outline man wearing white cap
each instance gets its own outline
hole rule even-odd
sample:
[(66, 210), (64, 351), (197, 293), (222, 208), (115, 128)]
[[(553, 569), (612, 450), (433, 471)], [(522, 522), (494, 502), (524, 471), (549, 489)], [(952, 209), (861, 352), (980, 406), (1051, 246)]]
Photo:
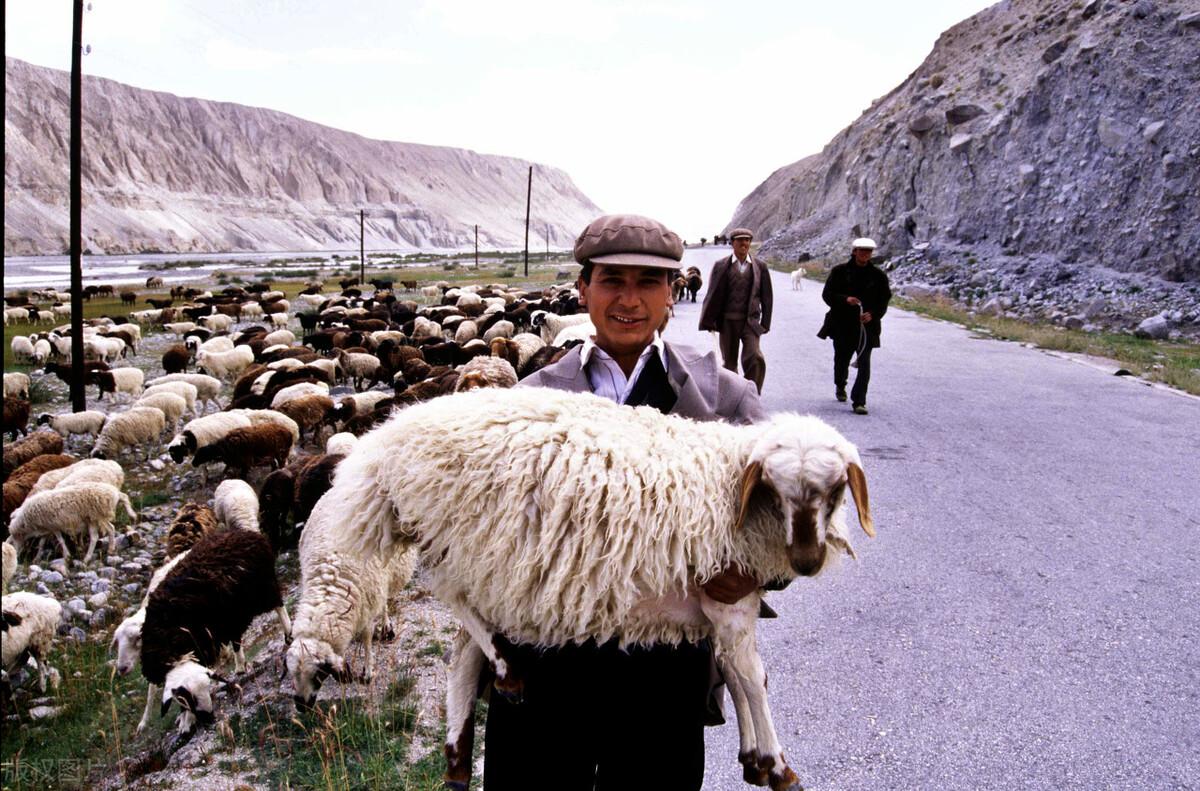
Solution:
[(822, 297), (829, 308), (818, 337), (834, 339), (834, 361), (835, 398), (842, 403), (847, 400), (846, 387), (851, 358), (857, 353), (857, 373), (850, 397), (854, 413), (864, 415), (868, 414), (866, 403), (872, 349), (880, 346), (881, 319), (887, 309), (891, 294), (887, 274), (871, 263), (876, 244), (871, 238), (854, 239), (850, 261), (832, 268), (824, 286)]
[(765, 264), (751, 257), (750, 251), (753, 234), (748, 228), (736, 228), (730, 234), (733, 254), (714, 263), (699, 322), (699, 330), (719, 333), (719, 343), (725, 368), (736, 373), (740, 354), (743, 376), (754, 382), (760, 394), (764, 383), (766, 364), (760, 346), (760, 336), (769, 331), (773, 299), (770, 274)]
[[(484, 784), (488, 791), (553, 789), (557, 791), (622, 791), (641, 788), (699, 791), (704, 771), (704, 725), (724, 721), (717, 697), (723, 697), (709, 643), (620, 647), (616, 640), (598, 645), (593, 641), (551, 648), (507, 643), (502, 651), (523, 679), (523, 701), (510, 702), (492, 690), (486, 733)], [(695, 420), (748, 423), (766, 418), (753, 384), (723, 369), (712, 354), (665, 342), (659, 333), (671, 303), (671, 284), (684, 251), (679, 237), (657, 221), (635, 215), (606, 215), (590, 223), (575, 243), (575, 259), (582, 265), (578, 288), (596, 331), (594, 336), (553, 364), (524, 379), (519, 385), (592, 393), (632, 406), (647, 406)], [(762, 584), (732, 568), (709, 579), (702, 587), (711, 598), (731, 604)]]

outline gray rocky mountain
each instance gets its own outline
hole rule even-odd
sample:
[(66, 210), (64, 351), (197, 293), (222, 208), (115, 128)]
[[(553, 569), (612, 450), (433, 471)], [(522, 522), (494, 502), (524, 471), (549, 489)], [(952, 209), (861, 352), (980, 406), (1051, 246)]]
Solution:
[[(474, 244), (474, 226), (478, 223), (481, 248), (517, 248), (524, 244), (528, 161), (453, 148), (374, 140), (269, 110), (139, 89), (103, 78), (84, 77), (83, 220), (85, 247), (96, 252), (358, 249), (360, 208), (367, 210), (365, 236), (368, 249), (466, 248)], [(5, 254), (62, 254), (68, 247), (69, 73), (6, 58)], [(547, 231), (554, 246), (570, 246), (581, 227), (601, 212), (560, 169), (534, 164), (531, 246), (542, 245)]]
[(1004, 0), (944, 32), (922, 65), (817, 153), (776, 171), (741, 202), (729, 226), (756, 227), (766, 252), (788, 259), (846, 257), (849, 240), (860, 235), (875, 236), (896, 280), (995, 312), (1051, 319), (1075, 325), (1134, 327), (1149, 316), (1163, 314), (1160, 323), (1188, 334), (1200, 333), (1200, 56), (1200, 2), (1194, 0)]

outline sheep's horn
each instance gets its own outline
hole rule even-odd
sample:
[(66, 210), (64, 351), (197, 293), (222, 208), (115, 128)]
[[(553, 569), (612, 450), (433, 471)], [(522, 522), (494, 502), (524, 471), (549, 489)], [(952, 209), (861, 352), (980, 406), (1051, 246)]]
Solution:
[(740, 498), (740, 504), (734, 530), (739, 531), (742, 527), (746, 518), (752, 493), (761, 481), (762, 471), (761, 462), (753, 461), (744, 470), (741, 481)]
[(876, 536), (871, 515), (868, 492), (865, 474), (860, 466), (852, 462), (848, 466), (848, 475), (849, 487), (859, 515), (859, 521), (865, 533), (872, 538)]

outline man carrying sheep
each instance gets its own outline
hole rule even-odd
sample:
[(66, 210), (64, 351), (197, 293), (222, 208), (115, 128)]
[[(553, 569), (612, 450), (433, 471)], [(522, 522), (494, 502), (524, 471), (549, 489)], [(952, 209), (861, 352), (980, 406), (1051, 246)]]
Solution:
[[(701, 788), (704, 766), (703, 725), (721, 723), (723, 692), (708, 643), (618, 648), (616, 641), (600, 645), (591, 642), (554, 649), (506, 644), (503, 653), (523, 679), (523, 699), (514, 703), (493, 690), (487, 722), (484, 782), (489, 791), (540, 788), (572, 790), (651, 788), (677, 790)], [(524, 379), (519, 385), (591, 393), (631, 406), (646, 406), (701, 421), (755, 422), (765, 418), (755, 385), (722, 368), (714, 354), (666, 343), (659, 334), (672, 304), (671, 286), (684, 250), (679, 237), (657, 221), (634, 215), (606, 215), (588, 225), (575, 243), (574, 254), (581, 267), (577, 288), (597, 332), (559, 361)], [(704, 588), (709, 595), (728, 604), (737, 601), (758, 587), (758, 583), (731, 570), (715, 576)]]
[(730, 233), (733, 254), (714, 263), (710, 278), (711, 283), (702, 307), (699, 330), (719, 333), (719, 344), (725, 368), (736, 373), (740, 354), (743, 376), (754, 382), (760, 394), (765, 380), (765, 359), (760, 348), (760, 337), (769, 331), (773, 302), (770, 273), (765, 264), (751, 257), (750, 250), (753, 234), (749, 229), (739, 228)]

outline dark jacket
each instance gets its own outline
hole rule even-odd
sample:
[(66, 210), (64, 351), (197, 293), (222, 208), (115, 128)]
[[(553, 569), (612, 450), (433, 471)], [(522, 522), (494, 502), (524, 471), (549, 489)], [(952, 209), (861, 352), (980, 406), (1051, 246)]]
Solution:
[(865, 325), (867, 336), (868, 349), (880, 347), (881, 319), (886, 312), (891, 296), (891, 292), (887, 275), (872, 263), (860, 267), (852, 260), (834, 267), (830, 272), (823, 289), (822, 298), (830, 308), (817, 335), (822, 338), (833, 337), (835, 341), (857, 342), (860, 336), (859, 307), (846, 303), (846, 297), (856, 296), (862, 304), (862, 310), (871, 314), (872, 320)]
[[(733, 260), (731, 255), (715, 262), (709, 279), (710, 284), (703, 303), (699, 324), (699, 330), (719, 332), (725, 314), (729, 288), (728, 273)], [(751, 268), (754, 278), (747, 315), (747, 326), (759, 336), (769, 331), (773, 304), (773, 295), (769, 270), (758, 258), (751, 256)]]

